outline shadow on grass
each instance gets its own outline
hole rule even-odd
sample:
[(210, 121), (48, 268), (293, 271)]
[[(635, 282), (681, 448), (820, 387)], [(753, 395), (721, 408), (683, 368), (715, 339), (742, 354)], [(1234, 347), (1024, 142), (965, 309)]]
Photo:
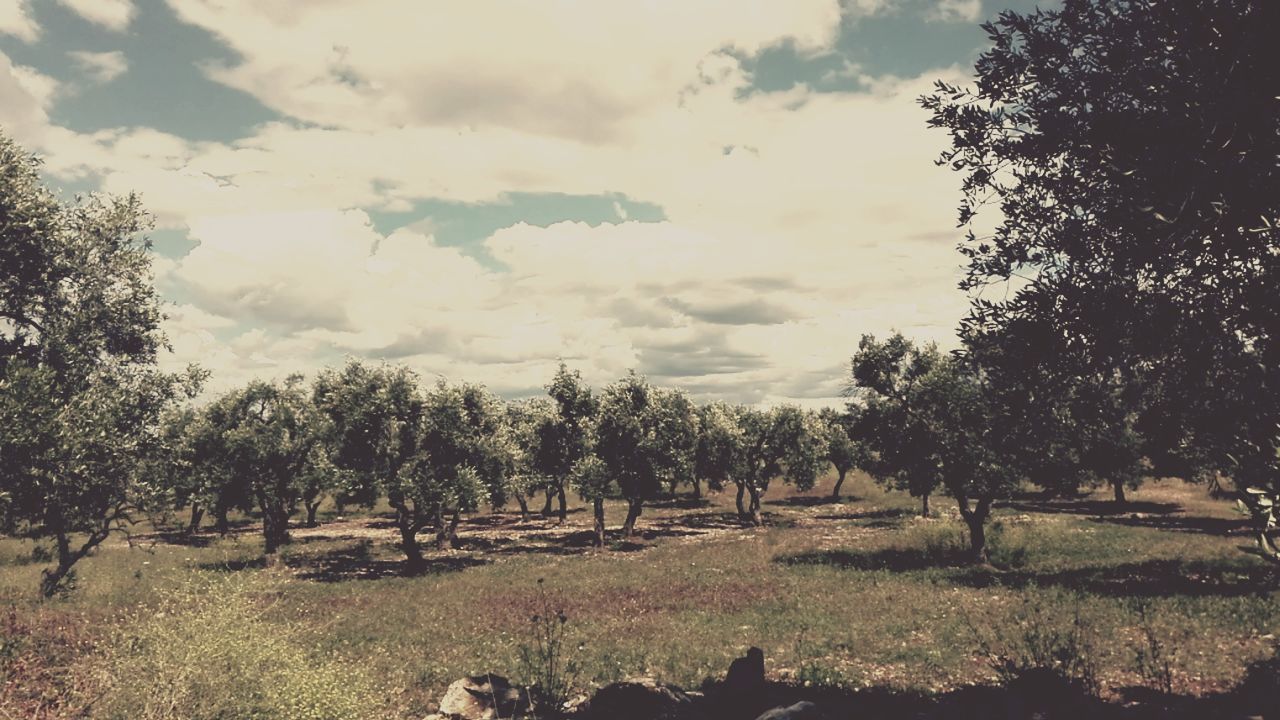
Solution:
[(1176, 515), (1170, 516), (1145, 516), (1133, 514), (1128, 516), (1118, 516), (1090, 518), (1095, 522), (1180, 532), (1195, 533), (1224, 537), (1248, 535), (1250, 531), (1250, 521), (1246, 518), (1234, 519)]
[(815, 515), (814, 518), (819, 520), (842, 521), (868, 521), (861, 524), (869, 527), (899, 527), (908, 518), (915, 514), (914, 510), (902, 508), (858, 512), (838, 513)]
[(845, 550), (812, 551), (778, 557), (774, 560), (782, 565), (831, 567), (843, 570), (909, 572), (936, 569), (947, 570), (950, 581), (973, 588), (1002, 587), (1018, 589), (1055, 586), (1106, 597), (1225, 597), (1264, 596), (1280, 589), (1280, 567), (1162, 560), (1152, 560), (1108, 566), (1095, 566), (1057, 571), (1008, 570), (986, 565), (969, 565), (961, 548), (912, 549), (889, 548), (864, 552)]
[(1170, 503), (1143, 501), (1130, 501), (1121, 505), (1109, 500), (1047, 498), (1037, 495), (1031, 495), (997, 503), (996, 506), (1018, 511), (1048, 514), (1068, 514), (1098, 516), (1115, 516), (1141, 514), (1168, 515), (1182, 511), (1182, 506), (1177, 503)]
[(785, 498), (766, 501), (766, 504), (787, 507), (812, 507), (826, 505), (835, 505), (860, 502), (860, 498), (850, 495), (844, 495), (838, 498), (827, 495), (816, 496), (808, 495), (795, 495)]
[(822, 566), (850, 570), (873, 571), (885, 570), (897, 572), (923, 570), (937, 568), (955, 568), (963, 566), (966, 560), (961, 550), (938, 550), (889, 548), (875, 551), (865, 552), (842, 550), (818, 550), (777, 557), (775, 561), (785, 565), (798, 566)]

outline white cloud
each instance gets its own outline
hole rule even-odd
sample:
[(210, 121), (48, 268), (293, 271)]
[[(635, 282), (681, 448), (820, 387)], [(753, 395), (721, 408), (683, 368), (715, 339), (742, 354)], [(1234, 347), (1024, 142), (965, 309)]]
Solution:
[[(162, 284), (208, 315), (235, 323), (214, 327), (194, 313), (170, 321), (180, 358), (201, 358), (221, 382), (322, 366), (348, 353), (407, 362), (425, 373), (479, 380), (507, 393), (539, 389), (562, 356), (599, 384), (633, 367), (694, 391), (759, 402), (833, 399), (860, 334), (899, 328), (921, 339), (948, 340), (967, 303), (956, 288), (955, 179), (932, 164), (946, 137), (928, 129), (915, 100), (937, 76), (960, 77), (952, 68), (912, 78), (875, 77), (866, 92), (821, 94), (803, 85), (781, 93), (740, 93), (751, 80), (724, 47), (753, 51), (791, 37), (804, 52), (829, 45), (841, 21), (836, 2), (682, 3), (658, 10), (652, 5), (480, 3), (433, 6), (433, 23), (404, 22), (417, 3), (259, 0), (169, 0), (182, 17), (212, 30), (244, 59), (212, 75), (311, 125), (269, 123), (232, 144), (194, 143), (149, 129), (113, 130), (83, 136), (55, 129), (45, 144), (50, 172), (69, 177), (99, 177), (108, 191), (138, 190), (166, 227), (187, 227), (199, 246), (163, 269)], [(617, 207), (618, 223), (508, 226), (483, 242), (499, 270), (434, 240), (430, 222), (384, 235), (372, 229), (368, 210), (409, 208), (418, 199), (493, 203), (510, 193), (621, 194), (663, 208), (667, 221), (633, 222)]]
[(28, 43), (34, 42), (39, 38), (40, 29), (31, 14), (30, 0), (0, 0), (0, 33), (16, 37)]
[(116, 79), (127, 72), (129, 65), (123, 51), (100, 52), (78, 51), (73, 51), (69, 54), (84, 73), (99, 84), (106, 84)]
[(13, 64), (7, 55), (0, 51), (0, 126), (12, 137), (24, 144), (36, 144), (43, 140), (48, 130), (48, 110), (59, 90), (59, 85), (55, 80), (28, 67)]
[(926, 20), (945, 22), (963, 22), (970, 23), (977, 22), (982, 16), (982, 0), (937, 0), (935, 5), (926, 15)]
[(62, 4), (75, 12), (86, 20), (108, 29), (119, 32), (126, 30), (135, 16), (136, 10), (132, 0), (57, 0)]

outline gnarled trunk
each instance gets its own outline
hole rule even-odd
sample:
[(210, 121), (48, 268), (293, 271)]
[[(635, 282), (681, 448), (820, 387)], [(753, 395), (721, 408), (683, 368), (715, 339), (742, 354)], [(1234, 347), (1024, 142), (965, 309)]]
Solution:
[(702, 494), (701, 481), (695, 477), (692, 481), (693, 497), (695, 500), (699, 500), (702, 498)]
[(313, 502), (304, 500), (304, 504), (306, 508), (306, 526), (313, 528), (317, 526), (316, 515), (318, 509), (323, 499), (317, 499)]
[(540, 513), (545, 517), (549, 517), (553, 514), (552, 507), (553, 499), (555, 492), (554, 488), (549, 485), (544, 489), (545, 495), (545, 503)]
[(1114, 495), (1114, 500), (1116, 504), (1123, 505), (1127, 503), (1124, 481), (1122, 480), (1114, 480), (1112, 483)]
[(969, 530), (970, 542), (969, 561), (975, 564), (984, 564), (988, 562), (988, 558), (986, 544), (985, 523), (989, 516), (993, 498), (987, 497), (979, 498), (975, 506), (971, 508), (968, 498), (961, 495), (956, 498), (962, 516)]
[(205, 510), (199, 503), (193, 502), (191, 506), (191, 510), (190, 519), (186, 531), (187, 536), (193, 535), (199, 531), (201, 523)]
[(523, 493), (516, 493), (516, 499), (520, 509), (522, 521), (529, 521), (529, 511), (527, 499)]
[(745, 519), (749, 517), (746, 507), (744, 504), (745, 483), (739, 482), (737, 484), (737, 491), (735, 500), (737, 512), (740, 519)]
[(845, 480), (849, 468), (839, 469), (838, 478), (832, 492), (832, 499), (838, 501), (840, 497), (841, 488)]
[(557, 489), (558, 501), (558, 518), (560, 523), (565, 523), (567, 516), (567, 503), (564, 479), (558, 483)]
[(397, 502), (393, 501), (393, 506), (397, 510), (396, 523), (400, 534), (402, 551), (406, 554), (407, 563), (411, 568), (420, 567), (423, 563), (423, 558), (417, 536), (422, 526), (422, 521), (417, 512), (416, 506), (411, 508), (408, 504), (402, 501)]
[(605, 534), (605, 521), (604, 502), (603, 498), (595, 498), (593, 502), (594, 532), (595, 536), (595, 543), (597, 547), (604, 548), (606, 539)]
[(748, 484), (747, 488), (750, 495), (750, 504), (748, 510), (748, 514), (752, 524), (756, 526), (764, 525), (761, 513), (761, 504), (760, 491), (754, 484)]
[(930, 518), (930, 493), (924, 493), (921, 497), (921, 518)]
[(291, 541), (288, 529), (289, 507), (284, 501), (278, 498), (268, 498), (266, 494), (259, 492), (259, 506), (262, 513), (264, 540), (264, 552), (268, 556), (269, 564), (280, 547)]
[(628, 501), (628, 513), (622, 529), (622, 533), (625, 538), (631, 538), (634, 534), (635, 524), (642, 511), (643, 500), (639, 498), (630, 498)]

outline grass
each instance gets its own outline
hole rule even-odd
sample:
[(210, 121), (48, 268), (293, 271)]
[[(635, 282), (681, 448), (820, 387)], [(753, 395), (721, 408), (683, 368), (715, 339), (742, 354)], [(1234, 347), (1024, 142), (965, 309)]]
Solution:
[[(954, 505), (938, 497), (933, 519), (917, 519), (915, 499), (881, 491), (864, 477), (851, 477), (845, 486), (857, 499), (820, 503), (829, 486), (819, 485), (812, 500), (778, 491), (765, 505), (768, 528), (744, 528), (731, 516), (732, 496), (725, 492), (700, 505), (661, 503), (641, 516), (645, 538), (596, 553), (582, 540), (591, 518), (576, 507), (565, 529), (538, 518), (524, 523), (513, 513), (476, 516), (462, 527), (464, 549), (430, 553), (426, 572), (406, 578), (390, 530), (378, 515), (322, 523), (284, 550), (284, 569), (262, 569), (256, 529), (188, 546), (147, 540), (133, 548), (114, 542), (80, 564), (78, 587), (67, 598), (42, 605), (33, 599), (41, 554), (28, 540), (0, 539), (0, 596), (11, 617), (0, 659), (0, 716), (32, 717), (31, 684), (63, 688), (83, 681), (73, 670), (106, 655), (152, 611), (174, 602), (174, 589), (221, 576), (270, 581), (270, 601), (253, 620), (260, 633), (279, 628), (298, 657), (343, 658), (404, 717), (422, 717), (450, 681), (471, 673), (515, 674), (531, 616), (541, 609), (540, 586), (567, 616), (566, 639), (584, 689), (638, 674), (693, 688), (722, 675), (731, 660), (751, 645), (763, 647), (773, 679), (936, 694), (999, 678), (983, 648), (1013, 647), (1032, 630), (1054, 638), (1079, 617), (1102, 695), (1115, 700), (1150, 682), (1137, 653), (1160, 642), (1175, 691), (1190, 696), (1226, 691), (1241, 679), (1248, 665), (1269, 656), (1280, 621), (1277, 568), (1240, 550), (1250, 542), (1227, 503), (1208, 499), (1203, 489), (1171, 481), (1145, 486), (1123, 513), (1101, 500), (1049, 502), (1028, 498), (997, 509), (990, 535), (993, 567), (971, 568), (957, 564), (965, 539)], [(41, 706), (47, 718), (75, 709), (54, 699)], [(611, 504), (610, 521), (616, 527), (624, 510)], [(64, 636), (39, 630), (49, 624), (65, 629)]]

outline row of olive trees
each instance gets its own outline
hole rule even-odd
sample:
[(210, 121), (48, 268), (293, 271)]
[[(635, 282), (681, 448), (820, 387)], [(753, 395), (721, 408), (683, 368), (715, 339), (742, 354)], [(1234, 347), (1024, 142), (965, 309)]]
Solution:
[(715, 489), (735, 483), (741, 517), (760, 524), (760, 497), (775, 478), (808, 490), (831, 462), (843, 477), (863, 455), (850, 423), (837, 413), (818, 414), (787, 406), (763, 410), (719, 403), (697, 406), (680, 390), (655, 387), (634, 372), (596, 393), (562, 364), (547, 387), (548, 396), (507, 402), (478, 385), (440, 381), (425, 388), (411, 370), (402, 366), (372, 365), (352, 360), (341, 368), (324, 371), (308, 386), (299, 376), (272, 383), (257, 381), (223, 395), (204, 406), (175, 408), (164, 417), (162, 449), (148, 465), (147, 479), (154, 487), (168, 490), (171, 504), (190, 509), (189, 531), (196, 531), (208, 511), (223, 531), (232, 509), (258, 512), (268, 555), (287, 542), (290, 517), (301, 508), (310, 526), (323, 499), (330, 496), (340, 509), (351, 503), (369, 506), (384, 496), (395, 511), (401, 546), (410, 565), (423, 562), (419, 533), (433, 527), (438, 546), (455, 542), (459, 518), (484, 506), (499, 508), (514, 499), (527, 518), (529, 496), (544, 495), (547, 515), (558, 497), (560, 520), (566, 516), (566, 491), (573, 490), (593, 508), (596, 543), (604, 545), (604, 499), (616, 493), (628, 502), (622, 535), (632, 536), (645, 502), (688, 483), (698, 495), (704, 482)]

